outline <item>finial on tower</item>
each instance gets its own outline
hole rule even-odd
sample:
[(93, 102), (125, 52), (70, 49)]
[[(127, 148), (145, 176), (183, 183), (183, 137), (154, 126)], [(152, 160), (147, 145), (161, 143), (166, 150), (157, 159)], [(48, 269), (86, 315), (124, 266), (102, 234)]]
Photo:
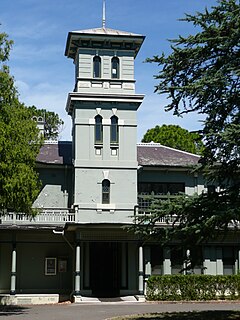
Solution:
[(107, 1), (103, 0), (103, 13), (102, 24), (102, 28), (105, 29), (106, 25), (106, 2)]

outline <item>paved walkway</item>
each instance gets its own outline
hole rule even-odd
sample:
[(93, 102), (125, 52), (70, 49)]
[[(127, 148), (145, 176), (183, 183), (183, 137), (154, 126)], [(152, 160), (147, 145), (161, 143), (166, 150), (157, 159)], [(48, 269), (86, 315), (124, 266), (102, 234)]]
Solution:
[(116, 302), (108, 303), (100, 303), (90, 304), (86, 303), (80, 304), (67, 304), (49, 305), (27, 306), (8, 308), (5, 307), (0, 309), (0, 320), (6, 319), (7, 320), (86, 320), (104, 320), (115, 316), (146, 313), (163, 312), (181, 312), (211, 310), (240, 310), (240, 303), (234, 302), (233, 303), (227, 302), (219, 303), (221, 302), (202, 303), (150, 303), (122, 302), (114, 303)]

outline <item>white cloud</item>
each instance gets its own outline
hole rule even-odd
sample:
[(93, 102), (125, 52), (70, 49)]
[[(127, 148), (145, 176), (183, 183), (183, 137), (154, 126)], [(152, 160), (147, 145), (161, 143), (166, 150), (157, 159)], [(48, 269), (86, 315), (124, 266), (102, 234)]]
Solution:
[(20, 44), (16, 41), (14, 46), (12, 50), (12, 58), (16, 60), (21, 60), (27, 62), (29, 62), (29, 60), (34, 61), (51, 60), (51, 57), (54, 55), (58, 57), (61, 57), (63, 49), (62, 46), (58, 45), (44, 45), (37, 43), (29, 43), (24, 45)]
[(156, 125), (160, 125), (167, 124), (167, 125), (172, 124), (178, 125), (190, 131), (197, 130), (201, 128), (201, 122), (204, 118), (204, 116), (199, 114), (193, 113), (186, 114), (181, 117), (175, 116), (171, 111), (167, 112), (163, 109), (166, 104), (166, 99), (161, 97), (162, 96), (155, 94), (146, 96), (143, 103), (140, 107), (138, 111), (138, 141), (142, 141), (141, 140), (148, 129), (155, 127)]
[(24, 24), (20, 23), (23, 18), (24, 17), (21, 18), (19, 22), (15, 23), (9, 24), (7, 32), (16, 39), (18, 38), (22, 40), (27, 39), (31, 41), (35, 41), (41, 39), (47, 38), (51, 33), (56, 33), (58, 30), (58, 25), (49, 22), (49, 20), (40, 20), (35, 18), (37, 17), (33, 17), (30, 15), (25, 15), (24, 20)]
[(66, 103), (68, 91), (68, 88), (63, 86), (62, 87), (54, 86), (47, 82), (38, 83), (36, 86), (31, 87), (23, 81), (18, 80), (20, 81), (16, 81), (16, 85), (18, 89), (20, 96), (20, 101), (24, 102), (28, 106), (34, 105), (38, 108), (43, 108), (48, 110), (57, 113), (64, 122), (63, 130), (60, 134), (60, 140), (71, 140), (71, 118), (67, 114), (65, 110)]

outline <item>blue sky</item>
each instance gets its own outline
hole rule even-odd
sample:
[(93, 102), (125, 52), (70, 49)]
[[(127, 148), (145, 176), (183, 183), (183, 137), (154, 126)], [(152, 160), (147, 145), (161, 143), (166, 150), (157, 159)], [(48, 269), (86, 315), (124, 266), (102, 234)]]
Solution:
[[(0, 32), (8, 33), (10, 39), (15, 40), (9, 63), (11, 72), (14, 76), (21, 100), (27, 105), (31, 105), (57, 112), (64, 121), (65, 125), (60, 137), (63, 140), (71, 140), (71, 121), (65, 110), (65, 106), (68, 92), (72, 92), (74, 85), (74, 69), (72, 61), (64, 56), (65, 47), (67, 35), (69, 31), (100, 27), (102, 23), (102, 0), (0, 0)], [(156, 82), (152, 76), (157, 73), (158, 69), (156, 64), (143, 63), (146, 58), (164, 52), (169, 53), (170, 49), (168, 39), (176, 38), (179, 34), (186, 35), (197, 32), (191, 24), (178, 21), (186, 13), (192, 13), (217, 4), (217, 0), (111, 0), (106, 0), (106, 27), (143, 34), (147, 37), (136, 59), (135, 68), (136, 92), (145, 95), (144, 101), (138, 112), (138, 139), (139, 143), (146, 130), (156, 125), (169, 124), (178, 124), (189, 130), (195, 130), (200, 128), (199, 116), (193, 114), (182, 118), (175, 117), (169, 112), (164, 111), (165, 98), (153, 92)]]

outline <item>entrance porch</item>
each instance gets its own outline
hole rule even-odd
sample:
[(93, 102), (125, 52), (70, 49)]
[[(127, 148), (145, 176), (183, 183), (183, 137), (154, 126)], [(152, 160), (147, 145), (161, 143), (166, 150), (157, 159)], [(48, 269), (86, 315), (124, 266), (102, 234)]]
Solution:
[(131, 235), (121, 228), (108, 227), (102, 228), (96, 226), (95, 228), (85, 228), (76, 230), (76, 248), (75, 282), (74, 301), (81, 301), (86, 298), (111, 298), (143, 294), (143, 283), (144, 279), (143, 272), (143, 254), (140, 255), (139, 244), (134, 235)]

